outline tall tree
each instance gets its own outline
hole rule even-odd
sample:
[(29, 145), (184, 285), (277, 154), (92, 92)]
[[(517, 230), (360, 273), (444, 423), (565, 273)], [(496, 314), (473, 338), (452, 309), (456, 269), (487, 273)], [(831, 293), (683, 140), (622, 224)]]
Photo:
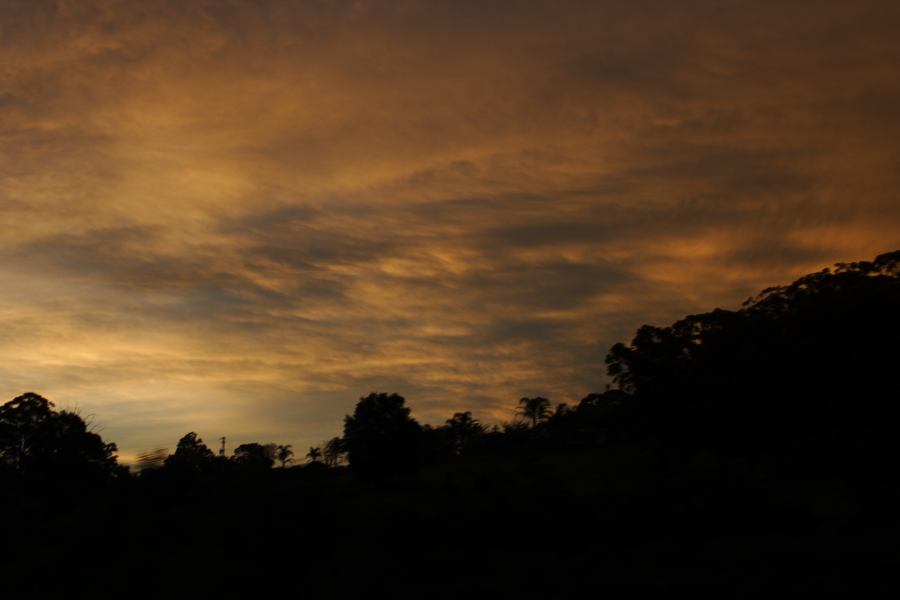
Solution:
[(541, 397), (536, 397), (530, 398), (524, 397), (519, 400), (519, 408), (517, 414), (531, 420), (532, 427), (536, 427), (538, 423), (547, 419), (550, 417), (550, 402), (547, 398)]
[(237, 464), (250, 469), (259, 470), (264, 470), (269, 469), (274, 465), (276, 450), (276, 446), (272, 444), (247, 443), (238, 446), (234, 451), (233, 460)]
[(306, 456), (311, 462), (315, 463), (319, 461), (322, 456), (322, 452), (321, 448), (317, 447), (310, 447), (308, 452)]
[(165, 462), (166, 467), (172, 468), (182, 471), (199, 472), (204, 470), (211, 465), (215, 457), (211, 449), (206, 446), (201, 438), (194, 432), (189, 432), (182, 437), (177, 444), (175, 453), (167, 458)]
[(325, 464), (331, 467), (337, 466), (340, 463), (345, 452), (344, 443), (343, 439), (339, 437), (335, 437), (328, 440), (323, 447), (323, 457)]
[(405, 406), (405, 398), (395, 393), (372, 393), (358, 401), (353, 414), (345, 416), (344, 439), (351, 469), (360, 474), (374, 476), (404, 471), (416, 466), (420, 460), (420, 448), (421, 428), (417, 421), (410, 417), (410, 409)]
[(118, 469), (115, 453), (117, 449), (115, 444), (105, 443), (99, 435), (88, 430), (88, 426), (80, 416), (73, 412), (53, 410), (53, 403), (36, 393), (26, 393), (0, 406), (0, 466), (25, 477), (40, 477), (56, 479), (94, 479), (112, 476)]
[(285, 445), (278, 445), (276, 448), (276, 456), (277, 460), (281, 463), (281, 468), (284, 469), (287, 463), (293, 461), (293, 457), (294, 453), (292, 449), (292, 445), (289, 444)]
[(484, 426), (477, 420), (473, 418), (470, 411), (455, 413), (452, 418), (448, 419), (445, 424), (450, 437), (450, 442), (453, 454), (459, 454), (476, 438), (484, 434)]

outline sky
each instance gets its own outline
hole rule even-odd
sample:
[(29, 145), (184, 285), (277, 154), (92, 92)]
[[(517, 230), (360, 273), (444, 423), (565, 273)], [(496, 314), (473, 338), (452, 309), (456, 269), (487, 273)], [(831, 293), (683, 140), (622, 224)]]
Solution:
[(141, 451), (173, 447), (184, 432), (195, 431), (213, 447), (224, 434), (232, 447), (246, 441), (292, 443), (298, 451), (336, 435), (358, 399), (374, 391), (401, 393), (419, 422), (438, 424), (462, 409), (489, 423), (512, 419), (519, 397), (539, 395), (570, 404), (606, 386), (604, 358), (612, 343), (628, 341), (642, 323), (666, 325), (687, 314), (740, 306), (750, 295), (839, 261), (867, 259), (900, 247), (900, 4), (892, 1), (614, 1), (572, 2), (157, 0), (147, 2), (4, 0), (0, 13), (0, 402), (31, 390), (81, 415), (128, 460)]

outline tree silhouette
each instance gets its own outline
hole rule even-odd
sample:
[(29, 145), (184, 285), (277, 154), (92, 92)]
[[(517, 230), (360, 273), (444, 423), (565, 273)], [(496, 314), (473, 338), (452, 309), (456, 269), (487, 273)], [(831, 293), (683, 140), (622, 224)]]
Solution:
[(285, 445), (278, 445), (276, 448), (276, 456), (277, 460), (281, 463), (281, 468), (284, 469), (287, 463), (293, 461), (293, 457), (294, 453), (290, 444)]
[(341, 461), (342, 457), (345, 452), (343, 439), (339, 437), (333, 437), (324, 444), (323, 451), (323, 458), (326, 465), (332, 467), (337, 466)]
[(166, 467), (182, 471), (197, 472), (203, 471), (211, 465), (215, 457), (211, 449), (207, 447), (195, 432), (189, 432), (180, 439), (176, 447), (175, 453), (167, 458), (165, 462)]
[(417, 421), (410, 417), (410, 410), (405, 405), (405, 399), (397, 394), (372, 393), (358, 401), (353, 414), (345, 416), (344, 439), (351, 470), (366, 475), (376, 475), (407, 470), (416, 466), (420, 459), (420, 442), (421, 428)]
[(872, 261), (845, 263), (805, 276), (788, 285), (768, 288), (735, 311), (717, 309), (708, 313), (687, 316), (667, 327), (642, 326), (630, 344), (615, 344), (607, 357), (608, 373), (620, 391), (628, 392), (637, 429), (682, 446), (712, 445), (717, 451), (745, 457), (765, 447), (769, 452), (780, 451), (804, 438), (807, 448), (832, 448), (838, 439), (865, 440), (869, 461), (892, 455), (890, 425), (900, 418), (900, 409), (887, 400), (900, 394), (896, 378), (897, 352), (890, 346), (900, 339), (900, 322), (895, 315), (900, 302), (900, 251), (881, 255)]
[(447, 420), (445, 424), (450, 436), (450, 443), (454, 454), (459, 454), (475, 439), (483, 434), (485, 430), (483, 425), (472, 417), (472, 413), (469, 411), (454, 413), (453, 417)]
[(311, 462), (315, 463), (319, 461), (322, 456), (322, 452), (321, 448), (317, 447), (310, 447), (310, 448), (306, 456)]
[(547, 419), (551, 416), (550, 409), (550, 401), (542, 397), (536, 397), (530, 398), (524, 397), (519, 400), (519, 408), (517, 414), (531, 420), (532, 427), (536, 427), (538, 423)]
[(53, 404), (45, 398), (35, 393), (26, 393), (0, 406), (0, 466), (23, 477), (33, 476), (78, 479), (88, 479), (112, 476), (118, 468), (115, 455), (117, 445), (103, 442), (99, 435), (89, 431), (87, 425), (79, 415), (66, 411), (53, 411)]
[(0, 457), (5, 465), (15, 471), (20, 473), (26, 470), (29, 459), (33, 453), (42, 429), (53, 417), (53, 404), (43, 397), (37, 394), (30, 392), (17, 397), (0, 407)]
[(246, 468), (256, 470), (265, 470), (271, 468), (274, 464), (276, 452), (276, 446), (272, 444), (247, 443), (238, 446), (234, 451), (233, 459), (235, 463)]

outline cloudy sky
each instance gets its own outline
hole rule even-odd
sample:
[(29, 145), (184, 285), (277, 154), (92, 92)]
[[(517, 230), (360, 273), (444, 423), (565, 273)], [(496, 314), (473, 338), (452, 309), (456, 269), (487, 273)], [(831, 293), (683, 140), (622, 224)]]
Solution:
[(900, 4), (892, 1), (610, 1), (578, 2), (338, 1), (3, 1), (0, 16), (0, 400), (31, 390), (85, 416), (128, 457), (149, 448), (170, 447), (188, 430), (214, 440), (292, 443), (299, 449), (340, 433), (343, 416), (369, 391), (399, 391), (422, 422), (440, 423), (458, 409), (490, 422), (511, 418), (518, 397), (538, 394), (569, 403), (605, 386), (604, 353), (643, 323), (667, 324), (687, 313), (738, 307), (750, 294), (841, 260), (865, 259), (900, 246)]

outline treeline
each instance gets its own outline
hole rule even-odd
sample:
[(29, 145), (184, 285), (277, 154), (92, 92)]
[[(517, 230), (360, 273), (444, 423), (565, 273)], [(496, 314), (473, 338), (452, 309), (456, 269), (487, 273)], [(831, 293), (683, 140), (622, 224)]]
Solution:
[(488, 427), (473, 417), (471, 410), (456, 413), (441, 426), (421, 425), (411, 414), (404, 398), (396, 393), (372, 393), (360, 399), (352, 415), (345, 416), (344, 434), (310, 448), (301, 461), (297, 461), (292, 445), (254, 442), (238, 445), (230, 456), (224, 454), (224, 438), (217, 454), (193, 431), (180, 438), (173, 453), (159, 449), (138, 455), (134, 468), (117, 464), (117, 445), (104, 442), (77, 413), (54, 410), (54, 403), (35, 393), (25, 393), (0, 407), (0, 472), (5, 482), (42, 483), (55, 482), (97, 484), (107, 480), (135, 477), (151, 479), (170, 475), (181, 479), (240, 474), (259, 474), (276, 468), (280, 470), (350, 467), (354, 474), (366, 479), (392, 478), (408, 475), (425, 466), (458, 456), (520, 448), (524, 445), (607, 443), (615, 430), (613, 415), (629, 395), (616, 390), (587, 395), (574, 409), (562, 403), (554, 408), (546, 397), (520, 398), (516, 420)]
[[(841, 264), (758, 294), (738, 310), (691, 315), (667, 327), (643, 326), (629, 344), (616, 344), (605, 359), (611, 386), (568, 407), (537, 396), (518, 400), (514, 421), (488, 427), (470, 412), (458, 412), (436, 427), (418, 423), (399, 394), (373, 393), (361, 399), (344, 421), (342, 435), (296, 456), (288, 445), (253, 443), (217, 453), (193, 432), (184, 435), (173, 452), (158, 450), (144, 456), (134, 473), (116, 464), (115, 445), (104, 442), (77, 414), (58, 410), (37, 394), (25, 394), (0, 407), (0, 498), (5, 536), (0, 536), (0, 582), (23, 597), (86, 595), (125, 597), (132, 595), (263, 596), (288, 593), (329, 599), (362, 596), (457, 598), (469, 596), (567, 598), (640, 589), (659, 593), (700, 588), (738, 597), (782, 591), (858, 594), (860, 582), (894, 592), (900, 496), (900, 381), (897, 376), (900, 353), (900, 250), (865, 262)], [(46, 557), (64, 557), (49, 570)]]
[[(897, 378), (900, 331), (900, 250), (869, 261), (846, 263), (805, 276), (789, 285), (767, 289), (735, 311), (721, 310), (686, 317), (668, 327), (642, 326), (630, 344), (615, 344), (605, 360), (613, 385), (604, 392), (587, 395), (577, 406), (557, 405), (542, 397), (520, 398), (516, 421), (488, 428), (467, 411), (456, 413), (441, 426), (419, 425), (402, 396), (376, 392), (359, 400), (352, 415), (345, 416), (343, 435), (306, 452), (307, 468), (347, 466), (362, 479), (393, 479), (409, 475), (426, 466), (464, 456), (538, 449), (571, 449), (637, 442), (687, 456), (711, 453), (720, 460), (764, 461), (756, 467), (776, 470), (774, 462), (810, 461), (820, 465), (824, 457), (835, 457), (856, 480), (873, 474), (867, 469), (887, 469), (899, 454), (894, 431), (900, 418), (900, 385)], [(0, 477), (6, 482), (78, 481), (89, 484), (130, 476), (127, 469), (116, 464), (116, 445), (104, 442), (76, 413), (54, 410), (51, 401), (30, 392), (0, 406)], [(160, 450), (139, 457), (137, 476), (149, 477), (165, 471), (181, 478), (267, 471), (276, 465), (284, 470), (296, 460), (289, 445), (251, 443), (238, 446), (230, 457), (215, 453), (192, 431), (180, 440), (173, 455)]]

